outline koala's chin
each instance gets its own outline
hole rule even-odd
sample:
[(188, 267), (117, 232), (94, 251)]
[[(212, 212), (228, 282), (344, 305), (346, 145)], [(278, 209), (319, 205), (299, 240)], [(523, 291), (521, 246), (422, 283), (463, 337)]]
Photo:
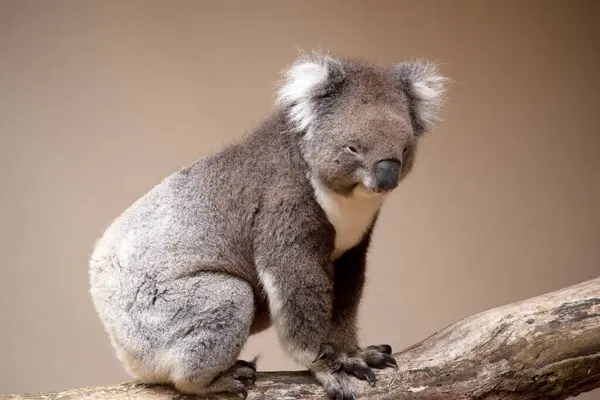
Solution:
[(352, 192), (352, 197), (373, 198), (382, 197), (389, 192), (376, 189), (372, 189), (369, 185), (362, 182), (355, 186)]

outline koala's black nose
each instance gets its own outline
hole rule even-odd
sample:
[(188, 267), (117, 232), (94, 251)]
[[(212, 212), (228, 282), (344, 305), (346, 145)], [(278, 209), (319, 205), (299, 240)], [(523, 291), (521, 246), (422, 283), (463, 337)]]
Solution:
[(395, 188), (398, 184), (401, 168), (401, 163), (399, 160), (391, 159), (386, 159), (380, 161), (376, 163), (374, 171), (377, 182), (378, 188), (383, 191), (388, 191)]

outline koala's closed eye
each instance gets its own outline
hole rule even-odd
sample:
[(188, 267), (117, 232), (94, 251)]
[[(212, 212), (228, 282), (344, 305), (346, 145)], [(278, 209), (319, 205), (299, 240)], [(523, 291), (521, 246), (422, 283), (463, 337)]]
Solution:
[(350, 152), (351, 153), (357, 154), (358, 153), (358, 149), (354, 146), (350, 145), (346, 147), (346, 150)]

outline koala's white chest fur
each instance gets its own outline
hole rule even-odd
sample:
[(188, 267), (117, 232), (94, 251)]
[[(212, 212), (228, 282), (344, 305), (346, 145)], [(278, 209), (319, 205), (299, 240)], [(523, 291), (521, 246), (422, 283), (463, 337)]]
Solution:
[(324, 211), (329, 221), (336, 230), (335, 249), (332, 255), (332, 259), (337, 259), (346, 251), (358, 244), (369, 228), (377, 211), (379, 210), (382, 200), (381, 196), (371, 197), (362, 196), (357, 194), (347, 197), (340, 195), (317, 183), (313, 183), (316, 199)]

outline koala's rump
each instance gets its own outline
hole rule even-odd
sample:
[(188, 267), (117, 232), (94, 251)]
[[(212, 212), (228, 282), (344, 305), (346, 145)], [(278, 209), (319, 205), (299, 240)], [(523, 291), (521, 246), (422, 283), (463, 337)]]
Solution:
[(203, 272), (223, 272), (240, 278), (250, 283), (255, 295), (255, 320), (251, 331), (256, 332), (265, 329), (270, 325), (268, 306), (259, 285), (252, 253), (252, 225), (258, 199), (253, 199), (250, 188), (236, 185), (236, 171), (243, 167), (238, 164), (236, 168), (220, 165), (213, 159), (203, 160), (171, 175), (161, 182), (126, 210), (107, 230), (96, 246), (90, 265), (93, 298), (100, 316), (115, 340), (121, 336), (118, 329), (146, 329), (157, 334), (160, 329), (142, 318), (145, 313), (135, 312), (170, 297), (167, 290), (164, 294), (165, 283), (180, 279), (192, 279)]

